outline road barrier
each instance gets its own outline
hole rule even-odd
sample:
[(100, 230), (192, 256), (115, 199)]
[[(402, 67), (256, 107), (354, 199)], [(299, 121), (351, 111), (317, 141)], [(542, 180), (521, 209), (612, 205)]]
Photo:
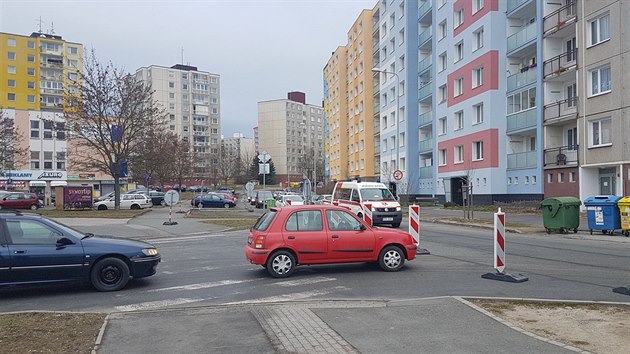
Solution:
[(505, 216), (500, 207), (494, 215), (494, 250), (493, 254), (494, 258), (493, 262), (493, 266), (497, 273), (487, 273), (480, 276), (485, 279), (497, 280), (502, 281), (518, 283), (523, 282), (528, 280), (528, 277), (526, 277), (521, 274), (511, 274), (505, 273), (506, 261), (506, 252), (505, 223)]
[(373, 225), (372, 209), (371, 205), (366, 203), (363, 208), (363, 218), (370, 226), (374, 226)]
[[(409, 224), (408, 231), (418, 244), (420, 244), (420, 240), (419, 219), (420, 207), (414, 204), (409, 206)], [(417, 248), (416, 255), (427, 255), (431, 253), (426, 249)]]

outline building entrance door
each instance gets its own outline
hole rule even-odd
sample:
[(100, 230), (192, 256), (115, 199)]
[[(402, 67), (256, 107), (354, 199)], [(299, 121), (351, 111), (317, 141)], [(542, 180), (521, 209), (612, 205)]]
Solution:
[(467, 185), (467, 177), (454, 177), (450, 178), (452, 202), (464, 206), (463, 191), (462, 185)]
[(614, 168), (610, 169), (601, 169), (599, 175), (600, 195), (614, 195), (616, 192), (616, 172)]

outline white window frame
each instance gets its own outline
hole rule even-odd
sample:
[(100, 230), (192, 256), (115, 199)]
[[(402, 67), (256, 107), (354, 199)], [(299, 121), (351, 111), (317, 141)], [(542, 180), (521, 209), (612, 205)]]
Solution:
[(483, 102), (478, 104), (473, 105), (474, 117), (474, 119), (472, 123), (474, 125), (483, 123), (484, 117), (482, 116), (484, 116), (483, 112), (484, 106)]
[(464, 128), (464, 111), (462, 110), (459, 111), (454, 113), (455, 120), (454, 131), (460, 130)]
[(456, 63), (462, 60), (463, 60), (464, 54), (464, 45), (463, 41), (459, 41), (461, 42), (456, 43), (454, 47), (455, 49), (454, 63)]
[(438, 41), (439, 41), (443, 39), (448, 35), (447, 25), (447, 21), (445, 20), (438, 24)]
[(438, 73), (439, 73), (447, 69), (448, 65), (448, 57), (447, 52), (444, 52), (438, 56)]
[(464, 146), (462, 145), (458, 145), (454, 147), (454, 164), (460, 164), (464, 162)]
[(442, 117), (438, 119), (438, 136), (444, 135), (447, 134), (447, 117)]
[[(606, 41), (610, 40), (610, 15), (607, 13), (596, 18), (590, 21), (589, 22), (589, 39), (590, 47), (600, 44)], [(605, 25), (607, 26), (606, 31), (607, 33), (605, 38), (602, 37), (602, 20), (606, 18)], [(594, 27), (593, 27), (594, 24), (597, 32), (596, 34), (593, 33)], [(593, 38), (594, 35), (597, 38)]]
[[(592, 148), (603, 147), (612, 145), (612, 118), (610, 117), (589, 121), (589, 146)], [(604, 131), (602, 128), (602, 123), (607, 123), (608, 127), (608, 141), (603, 142), (604, 137)], [(597, 144), (596, 141), (595, 130), (597, 126)]]
[(483, 74), (484, 68), (482, 67), (484, 66), (473, 69), (472, 76), (473, 80), (472, 84), (472, 88), (475, 88), (480, 86), (483, 85), (484, 81)]
[(463, 84), (464, 78), (462, 77), (453, 80), (454, 87), (453, 89), (454, 97), (457, 97), (463, 95), (464, 91), (463, 88)]
[(447, 158), (446, 149), (441, 149), (439, 150), (438, 151), (438, 166), (446, 166), (447, 164)]
[[(612, 84), (611, 69), (610, 65), (606, 65), (589, 71), (588, 74), (589, 97), (597, 96), (611, 92), (612, 88)], [(609, 80), (607, 84), (607, 90), (602, 90), (603, 86), (602, 77), (602, 72), (608, 71), (608, 76)], [(593, 74), (597, 73), (597, 88), (596, 86), (597, 92), (595, 92), (594, 81)]]
[(441, 86), (440, 85), (439, 90), (440, 102), (438, 103), (443, 103), (447, 101), (448, 97), (448, 93), (447, 86), (446, 84)]
[(474, 32), (473, 33), (473, 50), (471, 51), (475, 52), (477, 50), (482, 48), (484, 44), (483, 35), (484, 35), (484, 31), (483, 27), (482, 27)]
[(463, 7), (458, 10), (453, 12), (454, 24), (454, 29), (460, 26), (464, 23), (464, 9)]
[(484, 159), (483, 152), (483, 141), (474, 141), (472, 144), (472, 151), (473, 149), (472, 160), (475, 161), (481, 161)]
[(472, 13), (473, 15), (482, 9), (483, 9), (484, 5), (484, 0), (473, 0), (472, 3)]

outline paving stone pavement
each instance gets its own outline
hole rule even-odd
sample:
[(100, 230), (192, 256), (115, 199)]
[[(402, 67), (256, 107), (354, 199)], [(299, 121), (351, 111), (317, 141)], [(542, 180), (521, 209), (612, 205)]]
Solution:
[(268, 307), (260, 307), (253, 310), (254, 315), (259, 322), (274, 346), (279, 352), (292, 353), (360, 353), (351, 344), (346, 341), (308, 308), (303, 306), (270, 306)]

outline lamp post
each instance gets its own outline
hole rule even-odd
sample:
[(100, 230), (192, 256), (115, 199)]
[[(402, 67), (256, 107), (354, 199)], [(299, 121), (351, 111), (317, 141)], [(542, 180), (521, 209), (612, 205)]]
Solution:
[(282, 145), (284, 145), (285, 150), (286, 154), (286, 162), (287, 182), (287, 190), (289, 190), (290, 186), (290, 182), (289, 165), (288, 140), (288, 138), (286, 142), (278, 141), (277, 140), (277, 144)]
[(382, 70), (378, 68), (372, 68), (372, 71), (375, 72), (394, 75), (396, 79), (396, 111), (395, 116), (396, 122), (396, 137), (395, 141), (396, 147), (396, 159), (395, 168), (399, 170), (399, 148), (400, 144), (399, 139), (399, 123), (400, 119), (399, 114), (400, 113), (399, 100), (400, 95), (399, 92), (400, 79), (398, 74), (392, 71)]

